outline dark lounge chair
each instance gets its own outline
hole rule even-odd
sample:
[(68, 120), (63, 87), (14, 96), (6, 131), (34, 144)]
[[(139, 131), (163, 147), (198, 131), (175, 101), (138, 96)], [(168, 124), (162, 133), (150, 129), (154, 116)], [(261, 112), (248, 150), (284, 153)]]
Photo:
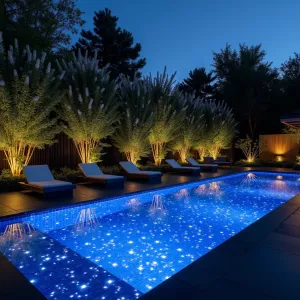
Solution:
[(84, 175), (84, 176), (79, 177), (86, 181), (94, 183), (97, 183), (108, 186), (109, 185), (123, 185), (124, 183), (124, 177), (122, 176), (118, 176), (106, 174), (105, 175), (96, 163), (81, 163), (80, 162), (79, 167)]
[(157, 181), (161, 181), (162, 174), (161, 172), (147, 171), (142, 171), (137, 168), (132, 162), (126, 161), (121, 161), (123, 162), (119, 162), (120, 166), (122, 167), (125, 172), (125, 176), (129, 179), (136, 180)]
[(188, 158), (186, 159), (188, 163), (194, 167), (199, 167), (201, 171), (203, 170), (217, 172), (218, 165), (216, 164), (199, 164), (195, 159), (191, 158)]
[(165, 159), (166, 162), (170, 167), (169, 171), (171, 172), (182, 173), (188, 174), (199, 175), (200, 173), (200, 168), (198, 167), (184, 167), (180, 165), (173, 159)]
[(70, 182), (55, 180), (48, 166), (49, 165), (33, 165), (29, 166), (25, 166), (23, 169), (25, 176), (27, 180), (27, 183), (23, 182), (19, 182), (22, 186), (33, 191), (38, 192), (44, 194), (53, 194), (59, 192), (68, 192), (72, 193), (72, 191), (77, 187)]
[(216, 164), (218, 164), (218, 166), (227, 166), (232, 167), (232, 164), (229, 160), (228, 162), (225, 156), (219, 156), (221, 157), (217, 157), (217, 159), (213, 162)]

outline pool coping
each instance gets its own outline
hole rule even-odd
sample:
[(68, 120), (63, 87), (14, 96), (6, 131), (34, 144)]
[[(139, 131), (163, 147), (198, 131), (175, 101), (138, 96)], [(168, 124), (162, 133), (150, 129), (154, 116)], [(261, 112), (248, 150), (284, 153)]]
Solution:
[(138, 195), (142, 193), (153, 192), (171, 188), (183, 186), (189, 184), (193, 184), (199, 182), (207, 182), (215, 181), (215, 179), (218, 179), (231, 176), (235, 176), (244, 173), (254, 172), (271, 173), (294, 174), (300, 174), (299, 172), (283, 172), (264, 170), (258, 170), (255, 169), (251, 170), (245, 170), (227, 174), (224, 174), (217, 176), (209, 178), (199, 178), (199, 180), (191, 181), (182, 183), (167, 185), (169, 186), (163, 186), (155, 188), (151, 188), (127, 193), (120, 195), (102, 198), (97, 198), (82, 202), (62, 205), (59, 205), (56, 207), (38, 209), (34, 209), (29, 211), (12, 214), (5, 216), (0, 216), (0, 222), (7, 221), (11, 219), (19, 218), (27, 216), (31, 214), (37, 214), (42, 213), (48, 211), (55, 211), (72, 207), (76, 206), (77, 207), (82, 206), (89, 205), (95, 202), (104, 202), (126, 197)]
[[(189, 265), (139, 298), (143, 300), (148, 299), (158, 299), (158, 297), (166, 299), (175, 299), (173, 298), (182, 299), (187, 298), (189, 294), (192, 300), (195, 295), (204, 291), (204, 283), (200, 287), (196, 285), (193, 280), (189, 279), (187, 273), (192, 269), (200, 277), (205, 275), (209, 269), (212, 280), (206, 280), (205, 287), (210, 286), (215, 279), (221, 276), (224, 270), (220, 272), (219, 268), (211, 268), (216, 261), (228, 260), (228, 253), (240, 253), (242, 247), (242, 252), (245, 254), (271, 232), (273, 231), (291, 215), (297, 211), (300, 207), (300, 195), (299, 193), (278, 207), (244, 229)], [(94, 202), (113, 200), (119, 198), (137, 195), (143, 193), (158, 191), (164, 189), (178, 187), (193, 183), (219, 180), (221, 178), (228, 177), (244, 173), (255, 172), (289, 174), (299, 174), (299, 172), (293, 172), (258, 170), (254, 169), (252, 170), (245, 170), (234, 173), (217, 176), (212, 178), (200, 179), (196, 181), (182, 183), (134, 192), (112, 197), (108, 197), (101, 199), (96, 199), (85, 202), (64, 205), (54, 208), (33, 210), (29, 212), (18, 213), (13, 215), (0, 217), (0, 222), (8, 221), (17, 217), (22, 217), (47, 211), (54, 211), (64, 209), (70, 207), (88, 205)], [(33, 299), (45, 299), (38, 289), (33, 286), (25, 277), (5, 256), (0, 253), (0, 263), (4, 263), (8, 272), (14, 274), (14, 287), (20, 294), (15, 298), (11, 294), (7, 299), (19, 299), (19, 295), (27, 295)], [(3, 286), (2, 282), (7, 282), (7, 277), (5, 281), (0, 275), (0, 286)], [(181, 298), (178, 289), (185, 292)]]

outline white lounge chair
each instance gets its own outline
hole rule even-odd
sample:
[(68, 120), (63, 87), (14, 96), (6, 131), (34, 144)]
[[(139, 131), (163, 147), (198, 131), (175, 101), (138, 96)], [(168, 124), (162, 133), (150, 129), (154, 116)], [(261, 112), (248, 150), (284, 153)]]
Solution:
[(24, 173), (28, 183), (22, 182), (19, 183), (28, 189), (41, 193), (45, 194), (49, 194), (59, 192), (70, 192), (77, 187), (70, 182), (55, 180), (48, 166), (49, 165), (32, 165), (23, 167)]
[(194, 167), (198, 167), (202, 170), (207, 170), (216, 172), (218, 167), (218, 165), (216, 164), (199, 164), (195, 159), (191, 158), (188, 158), (186, 159), (188, 163)]
[(104, 174), (97, 164), (95, 163), (81, 163), (80, 162), (79, 167), (85, 176), (80, 177), (87, 181), (106, 185), (115, 184), (124, 184), (124, 178), (123, 176), (119, 176)]
[(166, 163), (171, 167), (169, 170), (170, 171), (178, 173), (184, 173), (199, 174), (200, 172), (200, 168), (198, 167), (187, 167), (179, 165), (174, 159), (165, 159)]
[(149, 171), (142, 171), (138, 168), (131, 162), (127, 161), (123, 161), (119, 162), (119, 163), (121, 167), (122, 167), (125, 172), (125, 174), (128, 179), (141, 180), (145, 180), (152, 181), (156, 180), (157, 181), (161, 181), (162, 174), (161, 172)]

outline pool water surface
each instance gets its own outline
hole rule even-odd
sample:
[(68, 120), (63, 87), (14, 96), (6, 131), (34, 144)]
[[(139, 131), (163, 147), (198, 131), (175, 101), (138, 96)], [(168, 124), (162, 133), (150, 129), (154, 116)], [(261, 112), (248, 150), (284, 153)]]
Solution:
[(29, 214), (7, 220), (0, 221), (0, 250), (48, 299), (136, 299), (199, 258), (300, 192), (299, 175), (256, 172), (231, 175), (147, 192), (143, 192), (106, 201), (98, 201), (87, 204)]

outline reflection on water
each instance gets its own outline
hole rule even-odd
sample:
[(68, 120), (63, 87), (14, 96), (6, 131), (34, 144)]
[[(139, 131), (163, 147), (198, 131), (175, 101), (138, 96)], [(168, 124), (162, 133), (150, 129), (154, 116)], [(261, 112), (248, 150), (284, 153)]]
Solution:
[(167, 211), (165, 207), (163, 202), (163, 198), (159, 195), (154, 195), (149, 209), (150, 214), (153, 216), (163, 217), (166, 213)]
[(255, 181), (259, 178), (253, 173), (249, 173), (249, 175), (248, 173), (244, 179), (243, 178), (242, 184), (247, 185), (249, 185), (255, 182), (257, 182)]
[(199, 195), (202, 195), (206, 193), (206, 186), (207, 185), (203, 184), (201, 185), (195, 189), (195, 193)]
[(14, 223), (16, 224), (11, 224), (7, 226), (2, 236), (1, 235), (1, 239), (8, 241), (12, 241), (13, 240), (15, 241), (24, 239), (27, 236), (31, 235), (36, 231), (30, 224), (26, 223)]
[(175, 197), (178, 199), (183, 199), (184, 201), (188, 201), (189, 197), (189, 193), (187, 189), (181, 189), (181, 190), (176, 193), (175, 192)]
[(285, 182), (281, 179), (277, 179), (271, 182), (271, 189), (274, 190), (278, 191), (279, 192), (287, 191), (287, 186), (286, 182)]
[(127, 207), (132, 210), (137, 210), (139, 208), (140, 204), (139, 200), (137, 198), (133, 198), (131, 199), (130, 199), (125, 203), (126, 207)]
[(218, 182), (213, 182), (209, 184), (209, 191), (214, 194), (219, 195), (221, 192), (220, 186)]
[(195, 193), (199, 195), (214, 195), (219, 196), (221, 194), (221, 190), (220, 185), (218, 182), (214, 182), (207, 184), (203, 184), (201, 185), (195, 189)]
[(98, 222), (94, 208), (86, 208), (88, 209), (83, 209), (80, 211), (76, 221), (76, 227), (77, 231), (83, 231), (87, 229), (88, 228), (94, 228)]

